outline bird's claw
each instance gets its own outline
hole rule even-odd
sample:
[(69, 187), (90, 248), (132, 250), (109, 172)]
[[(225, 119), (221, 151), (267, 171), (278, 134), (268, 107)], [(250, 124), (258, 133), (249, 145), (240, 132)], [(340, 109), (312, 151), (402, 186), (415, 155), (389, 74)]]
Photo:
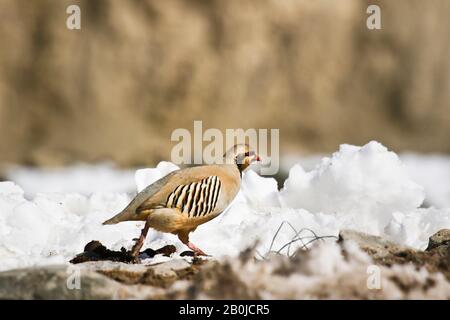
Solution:
[(132, 263), (135, 264), (140, 264), (141, 262), (141, 260), (139, 256), (133, 256), (131, 260)]
[(194, 252), (194, 256), (211, 256), (203, 252), (200, 248), (196, 247), (193, 243), (189, 242), (187, 245), (189, 248), (190, 249)]

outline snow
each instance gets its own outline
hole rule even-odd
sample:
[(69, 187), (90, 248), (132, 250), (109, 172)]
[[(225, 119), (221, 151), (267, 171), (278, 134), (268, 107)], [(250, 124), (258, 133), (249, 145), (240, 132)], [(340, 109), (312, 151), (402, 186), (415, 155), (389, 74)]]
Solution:
[[(398, 156), (411, 179), (425, 189), (425, 197), (424, 206), (433, 206), (439, 208), (446, 208), (450, 207), (450, 156), (441, 154), (420, 154), (409, 152), (398, 154)], [(289, 155), (284, 157), (281, 162), (281, 171), (287, 174), (293, 166), (300, 165), (304, 170), (309, 171), (314, 169), (326, 155), (321, 154), (319, 155), (309, 155), (305, 156), (293, 155)]]
[(135, 179), (137, 187), (137, 192), (139, 192), (152, 183), (158, 180), (173, 171), (174, 171), (180, 168), (174, 164), (170, 162), (163, 161), (158, 164), (156, 168), (152, 168), (140, 169), (136, 171), (135, 175)]
[(6, 177), (10, 180), (15, 182), (23, 188), (26, 192), (26, 197), (31, 198), (38, 193), (58, 192), (63, 193), (72, 192), (87, 195), (97, 192), (135, 192), (136, 186), (133, 179), (136, 170), (121, 170), (109, 163), (102, 163), (97, 165), (83, 164), (78, 164), (71, 167), (40, 169), (16, 166), (10, 167), (7, 171)]
[[(412, 175), (409, 168), (396, 154), (377, 142), (371, 142), (362, 147), (343, 145), (334, 154), (319, 161), (309, 171), (297, 163), (291, 168), (283, 189), (278, 191), (276, 181), (272, 178), (262, 177), (250, 170), (243, 175), (241, 191), (226, 212), (210, 222), (200, 226), (190, 236), (191, 241), (208, 253), (218, 258), (235, 255), (256, 243), (258, 252), (263, 256), (271, 250), (289, 254), (317, 236), (337, 236), (341, 229), (350, 228), (386, 237), (399, 243), (422, 249), (426, 246), (429, 236), (443, 228), (450, 228), (450, 206), (445, 196), (449, 183), (438, 184), (445, 191), (433, 192), (417, 183), (428, 177), (426, 186), (432, 185), (431, 180), (443, 177), (434, 171), (429, 178), (425, 173), (418, 173), (422, 159), (427, 170), (433, 167), (434, 159), (409, 156), (408, 164), (414, 162), (416, 174)], [(0, 270), (44, 264), (66, 262), (82, 250), (85, 244), (92, 240), (99, 240), (109, 248), (117, 250), (124, 246), (128, 248), (132, 246), (132, 239), (139, 235), (143, 222), (128, 222), (103, 227), (102, 222), (124, 208), (132, 198), (130, 191), (136, 192), (177, 168), (171, 162), (162, 162), (155, 168), (135, 170), (118, 170), (111, 166), (91, 166), (74, 168), (57, 173), (33, 171), (29, 169), (14, 169), (9, 176), (14, 182), (0, 182)], [(187, 248), (174, 236), (151, 231), (144, 247), (158, 248), (166, 244), (174, 244), (177, 248), (177, 255)], [(444, 207), (420, 208), (426, 195), (439, 200)], [(448, 169), (448, 162), (439, 158), (440, 170)], [(171, 258), (159, 257), (148, 263)], [(291, 247), (285, 245), (295, 239)]]
[(317, 167), (311, 171), (305, 172), (301, 166), (297, 165), (292, 168), (283, 190), (280, 192), (281, 200), (285, 207), (292, 208), (303, 208), (311, 212), (319, 212), (342, 215), (344, 219), (349, 219), (348, 224), (353, 224), (363, 231), (371, 233), (375, 233), (388, 222), (393, 211), (403, 212), (413, 210), (421, 205), (424, 199), (424, 189), (410, 179), (405, 168), (395, 153), (389, 151), (379, 143), (372, 141), (361, 148), (348, 145), (341, 145), (340, 150), (333, 154), (331, 158), (324, 157)]
[(448, 156), (435, 154), (431, 155), (419, 155), (411, 153), (406, 153), (399, 156), (404, 163), (411, 178), (425, 188), (425, 196), (427, 204), (435, 206), (439, 208), (450, 207), (450, 157)]

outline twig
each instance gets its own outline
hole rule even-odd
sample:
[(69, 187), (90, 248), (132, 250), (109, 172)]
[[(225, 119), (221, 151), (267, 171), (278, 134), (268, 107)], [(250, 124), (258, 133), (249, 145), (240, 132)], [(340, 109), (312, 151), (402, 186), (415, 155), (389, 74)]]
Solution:
[[(322, 240), (328, 238), (333, 238), (337, 239), (337, 236), (318, 236), (312, 229), (306, 228), (302, 228), (298, 231), (289, 221), (284, 220), (280, 225), (275, 233), (273, 237), (270, 245), (269, 250), (265, 256), (257, 252), (265, 261), (268, 253), (273, 253), (281, 255), (283, 250), (287, 247), (287, 253), (286, 253), (289, 258), (295, 257), (297, 251), (290, 255), (291, 245), (299, 241), (302, 243), (300, 249), (308, 249), (308, 245), (313, 242), (318, 240)], [(282, 228), (285, 224), (289, 226), (295, 233), (295, 234), (288, 243), (284, 244), (281, 248), (275, 251), (272, 250), (276, 239), (278, 236)], [(308, 231), (313, 235), (307, 236), (300, 237), (301, 233), (306, 232), (304, 231)], [(302, 241), (306, 239), (312, 239), (306, 242)]]

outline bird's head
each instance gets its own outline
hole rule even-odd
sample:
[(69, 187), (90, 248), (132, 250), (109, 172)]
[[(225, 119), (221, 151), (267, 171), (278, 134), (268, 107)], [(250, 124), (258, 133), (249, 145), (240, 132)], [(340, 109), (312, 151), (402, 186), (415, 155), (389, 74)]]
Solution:
[(241, 172), (250, 166), (253, 162), (257, 161), (261, 161), (260, 157), (252, 150), (250, 149), (249, 145), (245, 144), (237, 144), (230, 149), (223, 155), (227, 163), (235, 163), (238, 167)]

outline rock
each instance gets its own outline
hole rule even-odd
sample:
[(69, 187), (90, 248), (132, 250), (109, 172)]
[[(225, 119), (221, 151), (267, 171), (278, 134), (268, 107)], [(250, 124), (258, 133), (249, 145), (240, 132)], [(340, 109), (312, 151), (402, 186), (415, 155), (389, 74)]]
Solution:
[(234, 261), (228, 261), (224, 263), (210, 263), (200, 272), (195, 275), (193, 280), (190, 284), (189, 288), (181, 298), (188, 299), (198, 299), (198, 297), (207, 297), (211, 299), (244, 299), (249, 300), (261, 299), (261, 295), (258, 291), (257, 288), (243, 281), (239, 272), (233, 268)]
[(195, 256), (194, 255), (194, 252), (192, 251), (184, 251), (179, 255), (182, 257), (186, 256), (191, 257)]
[(91, 261), (89, 262), (81, 263), (76, 266), (84, 270), (95, 271), (113, 271), (133, 273), (142, 273), (146, 272), (148, 266), (141, 264), (130, 264), (121, 262), (105, 261)]
[(85, 270), (95, 271), (124, 284), (138, 285), (139, 284), (162, 288), (169, 288), (175, 281), (189, 279), (194, 275), (202, 268), (210, 262), (208, 260), (204, 260), (200, 263), (190, 263), (183, 259), (174, 259), (161, 263), (148, 265), (140, 264), (129, 264), (120, 262), (104, 261), (88, 262), (76, 265)]
[[(93, 240), (87, 244), (84, 249), (84, 252), (79, 254), (70, 261), (71, 263), (76, 264), (91, 261), (107, 261), (105, 260), (120, 262), (130, 263), (134, 260), (130, 252), (123, 248), (119, 251), (114, 251), (108, 249), (98, 241)], [(172, 254), (176, 252), (176, 247), (172, 245), (168, 245), (156, 250), (149, 248), (144, 251), (140, 253), (140, 258), (145, 259), (152, 258), (157, 255), (160, 254), (167, 257), (171, 256)]]
[(399, 245), (392, 242), (381, 237), (367, 234), (362, 232), (351, 230), (345, 229), (340, 231), (339, 236), (339, 242), (346, 241), (353, 241), (357, 243), (359, 247), (368, 253), (372, 258), (377, 259), (381, 259), (406, 250), (410, 250), (411, 248)]
[(74, 264), (81, 263), (89, 261), (94, 261), (107, 260), (123, 262), (131, 262), (133, 259), (129, 252), (128, 252), (123, 248), (119, 251), (113, 251), (108, 249), (98, 241), (94, 240), (85, 245), (84, 252), (79, 254), (69, 261)]
[(443, 229), (437, 232), (429, 238), (429, 242), (426, 251), (429, 251), (435, 248), (442, 246), (446, 246), (446, 249), (450, 251), (450, 229)]
[[(319, 242), (308, 250), (302, 250), (292, 258), (280, 255), (268, 256), (263, 260), (254, 260), (254, 250), (246, 252), (235, 258), (225, 258), (220, 261), (199, 258), (189, 259), (178, 258), (155, 264), (132, 264), (114, 261), (90, 261), (73, 265), (45, 266), (0, 272), (0, 299), (306, 299), (424, 299), (450, 299), (450, 278), (447, 272), (447, 280), (439, 271), (444, 271), (449, 265), (448, 261), (436, 251), (440, 246), (426, 253), (394, 246), (380, 238), (344, 230), (341, 235), (340, 246), (333, 242)], [(375, 290), (367, 288), (368, 267), (377, 264), (380, 269), (382, 288)], [(356, 239), (370, 256), (371, 252), (375, 258), (371, 258), (356, 246), (344, 245), (350, 239)], [(92, 243), (88, 249), (92, 251), (100, 250), (98, 244)], [(427, 267), (428, 272), (420, 267)], [(79, 288), (76, 285), (79, 278)]]
[[(138, 286), (126, 286), (103, 275), (97, 272), (71, 266), (58, 265), (6, 271), (0, 273), (0, 299), (127, 299), (149, 297), (157, 296), (160, 292), (157, 288)], [(75, 278), (76, 272), (80, 272), (79, 283), (79, 288), (77, 288)]]
[[(121, 262), (107, 261), (93, 261), (71, 265), (46, 266), (0, 272), (0, 299), (157, 299), (173, 297), (175, 293), (170, 287), (177, 281), (181, 282), (175, 290), (183, 290), (183, 281), (192, 279), (200, 270), (211, 262), (203, 259), (201, 263), (190, 263), (183, 259), (175, 259), (165, 262), (151, 265), (135, 264), (129, 264)], [(79, 287), (76, 286), (77, 282), (79, 278)]]
[(158, 254), (162, 254), (164, 256), (169, 257), (174, 253), (176, 252), (176, 247), (173, 245), (167, 245), (155, 251), (157, 255)]
[(140, 254), (140, 258), (143, 259), (153, 258), (155, 256), (159, 254), (161, 254), (164, 256), (169, 257), (174, 253), (176, 252), (176, 247), (173, 245), (167, 245), (165, 246), (160, 248), (156, 250), (154, 250), (150, 248), (148, 248), (141, 253)]
[(387, 266), (391, 266), (401, 264), (414, 264), (417, 268), (424, 267), (430, 272), (442, 272), (450, 281), (450, 247), (448, 244), (448, 229), (443, 229), (431, 237), (429, 245), (426, 251), (420, 251), (409, 247), (398, 245), (394, 243), (377, 236), (370, 235), (351, 230), (341, 230), (339, 237), (339, 242), (352, 241), (356, 242), (360, 248), (371, 256), (375, 263)]

